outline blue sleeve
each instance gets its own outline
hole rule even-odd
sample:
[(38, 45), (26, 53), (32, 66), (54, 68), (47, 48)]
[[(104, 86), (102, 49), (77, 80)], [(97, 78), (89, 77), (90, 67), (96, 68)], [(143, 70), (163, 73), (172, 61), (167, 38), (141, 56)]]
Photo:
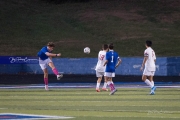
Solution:
[(47, 48), (45, 46), (41, 51), (45, 54), (47, 52), (48, 52)]

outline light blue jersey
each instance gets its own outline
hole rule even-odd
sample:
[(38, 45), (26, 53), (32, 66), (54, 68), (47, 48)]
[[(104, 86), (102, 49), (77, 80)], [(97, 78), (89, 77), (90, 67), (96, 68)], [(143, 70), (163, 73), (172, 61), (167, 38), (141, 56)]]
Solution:
[(112, 50), (110, 50), (110, 51), (106, 53), (106, 60), (108, 60), (108, 63), (107, 63), (105, 72), (111, 72), (111, 73), (115, 72), (115, 67), (117, 63), (117, 60), (120, 59), (117, 52), (116, 52)]
[(39, 56), (41, 60), (45, 60), (49, 58), (49, 57), (44, 53), (49, 52), (47, 48), (47, 46), (43, 47), (38, 53), (38, 58)]

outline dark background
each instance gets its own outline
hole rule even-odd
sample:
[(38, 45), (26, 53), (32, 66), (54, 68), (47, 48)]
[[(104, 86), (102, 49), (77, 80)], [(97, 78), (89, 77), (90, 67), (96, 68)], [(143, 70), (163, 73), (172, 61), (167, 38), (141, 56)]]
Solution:
[[(1, 78), (0, 83), (1, 84), (44, 84), (43, 75), (43, 74), (36, 75), (30, 74), (28, 75), (0, 75)], [(97, 79), (95, 75), (64, 75), (64, 77), (59, 81), (58, 82), (55, 75), (49, 75), (49, 83), (96, 83)], [(115, 82), (142, 82), (141, 77), (142, 76), (128, 76), (116, 75), (115, 79), (114, 77), (113, 80)], [(180, 77), (178, 76), (155, 76), (154, 79), (155, 82), (180, 82)]]

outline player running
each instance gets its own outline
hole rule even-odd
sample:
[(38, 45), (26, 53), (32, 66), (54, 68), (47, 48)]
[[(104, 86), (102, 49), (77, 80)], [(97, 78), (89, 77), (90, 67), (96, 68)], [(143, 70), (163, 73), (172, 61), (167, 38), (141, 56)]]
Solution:
[(151, 87), (151, 90), (150, 95), (154, 95), (155, 93), (156, 87), (154, 85), (153, 77), (155, 73), (156, 67), (155, 65), (156, 57), (154, 50), (151, 48), (152, 44), (152, 42), (148, 40), (147, 40), (145, 45), (147, 49), (144, 51), (144, 59), (142, 65), (143, 66), (139, 69), (142, 71), (145, 65), (144, 73), (143, 71), (142, 79), (147, 85)]
[(58, 71), (55, 67), (52, 61), (52, 57), (60, 57), (61, 55), (61, 53), (55, 54), (51, 53), (53, 50), (55, 46), (53, 42), (50, 42), (46, 45), (48, 46), (43, 47), (38, 53), (39, 60), (39, 64), (44, 73), (44, 80), (45, 86), (45, 90), (49, 90), (48, 87), (48, 75), (47, 66), (50, 66), (53, 72), (57, 77), (58, 81), (59, 80), (63, 77), (63, 75), (58, 73)]
[(111, 90), (110, 94), (108, 95), (113, 95), (117, 90), (114, 85), (112, 81), (112, 78), (115, 77), (115, 70), (121, 63), (122, 62), (119, 56), (118, 57), (118, 53), (113, 50), (114, 47), (113, 44), (110, 44), (109, 47), (109, 52), (106, 53), (106, 60), (104, 64), (105, 67), (106, 65), (105, 74), (106, 75), (104, 75), (108, 85), (110, 86)]
[[(95, 69), (96, 71), (96, 77), (98, 77), (96, 88), (96, 91), (99, 92), (100, 92), (100, 91), (99, 87), (103, 76), (104, 76), (105, 69), (104, 62), (106, 61), (105, 57), (106, 59), (106, 53), (108, 50), (108, 45), (106, 44), (105, 43), (102, 47), (103, 50), (99, 51), (98, 56), (98, 61)], [(108, 86), (107, 85), (106, 81), (104, 81), (104, 85), (102, 89), (102, 90), (107, 91), (109, 90), (105, 88)]]

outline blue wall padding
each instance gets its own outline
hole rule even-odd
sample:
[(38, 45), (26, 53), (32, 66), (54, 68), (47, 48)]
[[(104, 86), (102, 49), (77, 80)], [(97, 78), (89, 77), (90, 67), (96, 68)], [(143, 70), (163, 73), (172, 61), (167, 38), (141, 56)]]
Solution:
[(180, 76), (180, 57), (168, 57), (167, 60), (167, 76)]
[[(53, 61), (55, 65), (59, 72), (63, 72), (65, 74), (95, 74), (95, 70), (94, 70), (97, 63), (97, 58), (54, 58)], [(155, 75), (160, 76), (180, 76), (180, 57), (158, 57), (156, 61), (156, 71)], [(140, 70), (140, 69), (143, 59), (142, 57), (123, 57), (122, 59), (122, 63), (116, 70), (116, 74), (119, 75), (142, 75), (142, 73)], [(0, 64), (0, 74), (11, 74), (28, 73), (39, 74), (43, 74), (43, 73), (39, 65), (40, 64)], [(52, 70), (48, 67), (48, 72), (49, 74), (53, 74)]]

